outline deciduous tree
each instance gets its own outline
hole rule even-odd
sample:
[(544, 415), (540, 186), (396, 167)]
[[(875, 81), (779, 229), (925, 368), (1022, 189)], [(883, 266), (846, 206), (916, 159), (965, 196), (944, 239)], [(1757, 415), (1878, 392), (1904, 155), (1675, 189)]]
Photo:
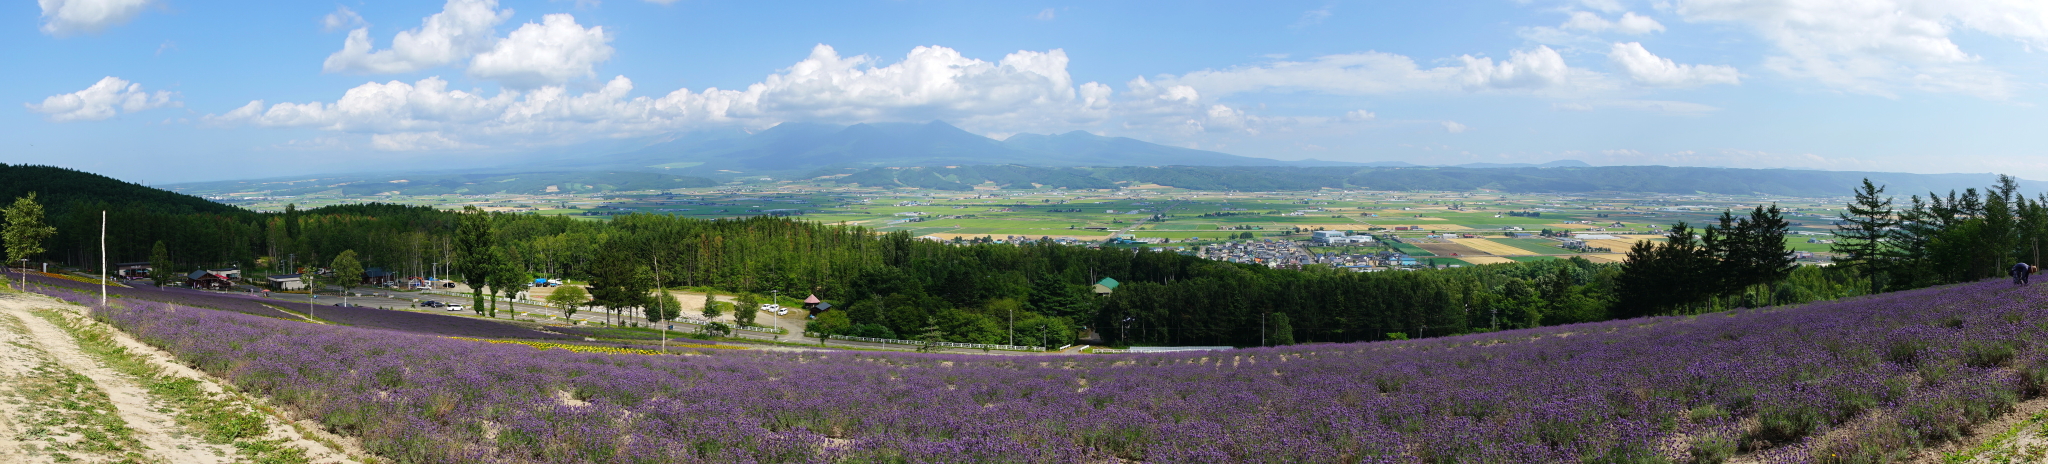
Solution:
[(566, 285), (558, 288), (547, 297), (547, 302), (561, 311), (564, 315), (564, 319), (573, 324), (573, 316), (583, 304), (587, 303), (589, 298), (587, 293), (580, 287)]
[(164, 242), (160, 240), (153, 245), (149, 260), (151, 266), (150, 279), (159, 290), (172, 282), (176, 267), (172, 262)]
[(465, 285), (469, 286), (472, 292), (473, 310), (480, 314), (489, 314), (484, 305), (484, 289), (489, 283), (489, 279), (498, 271), (500, 254), (494, 249), (489, 214), (469, 205), (460, 214), (454, 236), (455, 250), (454, 268)]
[(353, 249), (343, 251), (334, 258), (330, 265), (333, 275), (332, 282), (341, 289), (342, 304), (346, 306), (349, 289), (360, 286), (365, 273), (362, 265), (357, 257), (357, 253)]
[(56, 228), (46, 224), (43, 206), (36, 201), (37, 192), (30, 192), (25, 196), (17, 199), (3, 212), (6, 223), (4, 230), (0, 230), (0, 241), (4, 241), (7, 262), (0, 265), (18, 263), (25, 259), (29, 259), (44, 252), (43, 242), (56, 233)]

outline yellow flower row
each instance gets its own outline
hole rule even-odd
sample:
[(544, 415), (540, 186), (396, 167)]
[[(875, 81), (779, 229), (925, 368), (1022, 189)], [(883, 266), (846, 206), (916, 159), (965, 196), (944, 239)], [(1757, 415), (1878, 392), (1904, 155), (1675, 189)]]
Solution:
[[(558, 349), (576, 352), (600, 353), (609, 354), (632, 354), (651, 355), (672, 354), (655, 350), (596, 346), (576, 345), (535, 341), (513, 340), (497, 340), (460, 337), (446, 337), (452, 339), (474, 341), (479, 341), (498, 344), (515, 344), (528, 346), (543, 350), (550, 349)], [(745, 349), (736, 346), (690, 344), (678, 344), (669, 346), (676, 348), (699, 349)]]

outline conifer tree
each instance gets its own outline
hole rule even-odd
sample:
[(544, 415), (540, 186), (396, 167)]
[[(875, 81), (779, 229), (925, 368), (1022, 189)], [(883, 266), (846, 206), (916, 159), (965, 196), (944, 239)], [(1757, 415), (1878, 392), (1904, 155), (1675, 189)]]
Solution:
[(1884, 195), (1885, 187), (1876, 185), (1866, 177), (1859, 188), (1854, 191), (1855, 198), (1838, 217), (1839, 223), (1835, 232), (1836, 243), (1830, 246), (1830, 252), (1848, 258), (1837, 263), (1858, 270), (1870, 279), (1870, 292), (1881, 291), (1882, 285), (1881, 275), (1891, 259), (1898, 257), (1896, 245), (1888, 243), (1887, 239), (1900, 224), (1893, 206), (1893, 199)]

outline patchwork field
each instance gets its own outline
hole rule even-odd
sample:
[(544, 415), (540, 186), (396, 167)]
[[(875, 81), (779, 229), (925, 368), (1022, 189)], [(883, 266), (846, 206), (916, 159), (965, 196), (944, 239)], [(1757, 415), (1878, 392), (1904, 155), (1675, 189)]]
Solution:
[(1515, 262), (1517, 261), (1508, 257), (1488, 256), (1461, 256), (1457, 259), (1473, 264), (1481, 265), (1488, 264), (1501, 264)]
[(1625, 261), (1626, 255), (1624, 254), (1614, 253), (1616, 254), (1590, 254), (1576, 255), (1596, 263), (1619, 263)]
[[(1247, 232), (1262, 240), (1306, 241), (1310, 236), (1301, 230), (1330, 230), (1409, 238), (1427, 234), (1477, 234), (1484, 240), (1462, 240), (1422, 247), (1411, 244), (1346, 247), (1346, 253), (1402, 252), (1414, 256), (1574, 256), (1553, 240), (1500, 238), (1502, 230), (1567, 230), (1615, 236), (1610, 240), (1594, 240), (1589, 245), (1622, 252), (1638, 241), (1662, 238), (1627, 234), (1676, 222), (1707, 223), (1720, 213), (1715, 205), (1741, 206), (1761, 201), (1816, 207), (1840, 201), (1769, 199), (1722, 195), (1586, 194), (1504, 194), (1492, 192), (1388, 192), (1333, 190), (1285, 192), (1213, 192), (1154, 187), (1089, 190), (1039, 188), (991, 189), (985, 184), (972, 191), (871, 188), (811, 180), (758, 181), (755, 177), (711, 188), (593, 194), (376, 196), (373, 201), (444, 208), (477, 207), (542, 215), (566, 215), (580, 220), (603, 221), (629, 214), (673, 215), (709, 219), (777, 214), (828, 223), (847, 224), (943, 240), (1017, 236), (1070, 238), (1093, 243), (1118, 230), (1148, 241), (1166, 240), (1183, 247), (1234, 239)], [(317, 192), (282, 201), (275, 199), (223, 201), (263, 210), (282, 210), (286, 201), (304, 207), (363, 200)], [(1794, 228), (1808, 233), (1827, 230), (1823, 214), (1800, 212), (1787, 215), (1813, 224)], [(1789, 241), (1794, 250), (1827, 253), (1827, 244), (1806, 243), (1801, 235)], [(1643, 208), (1647, 205), (1685, 204), (1685, 209)], [(1541, 212), (1538, 218), (1510, 212)]]
[(1421, 244), (1415, 244), (1414, 246), (1427, 250), (1438, 256), (1457, 256), (1459, 257), (1481, 255), (1489, 255), (1491, 254), (1465, 245), (1454, 243), (1442, 244), (1444, 243), (1425, 243)]
[(1511, 255), (1542, 254), (1538, 252), (1523, 249), (1487, 239), (1451, 239), (1454, 244), (1463, 245), (1488, 254), (1499, 255)]

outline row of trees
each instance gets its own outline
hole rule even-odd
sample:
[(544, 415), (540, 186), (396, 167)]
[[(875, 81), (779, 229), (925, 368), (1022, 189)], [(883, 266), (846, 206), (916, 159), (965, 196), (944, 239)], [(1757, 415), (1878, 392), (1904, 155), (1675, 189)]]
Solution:
[(1725, 210), (1717, 223), (1699, 232), (1684, 222), (1673, 224), (1664, 243), (1637, 242), (1630, 249), (1617, 282), (1614, 317), (1633, 317), (1711, 309), (1713, 300), (1743, 294), (1758, 286), (1767, 286), (1786, 279), (1797, 266), (1785, 239), (1789, 227), (1776, 204), (1766, 207), (1759, 205), (1745, 217), (1738, 218)]
[(1945, 194), (1911, 195), (1901, 208), (1883, 187), (1866, 179), (1855, 192), (1855, 198), (1840, 216), (1840, 238), (1832, 251), (1846, 257), (1839, 260), (1866, 276), (1870, 287), (1887, 291), (1908, 289), (2001, 276), (2015, 261), (2040, 263), (2043, 242), (2048, 239), (2048, 193), (2029, 198), (2019, 194), (2018, 180), (2001, 174), (1994, 185), (1983, 191), (1972, 188)]

